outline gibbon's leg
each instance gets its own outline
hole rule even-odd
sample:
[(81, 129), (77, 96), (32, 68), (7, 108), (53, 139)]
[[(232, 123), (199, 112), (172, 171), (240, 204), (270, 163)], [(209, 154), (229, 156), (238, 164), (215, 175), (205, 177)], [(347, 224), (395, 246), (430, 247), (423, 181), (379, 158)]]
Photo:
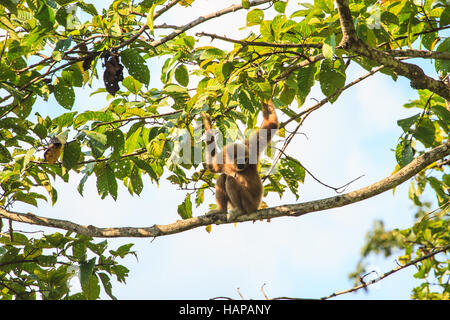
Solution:
[(226, 191), (229, 199), (232, 205), (232, 210), (229, 211), (227, 215), (227, 220), (231, 221), (242, 214), (249, 213), (256, 210), (258, 205), (256, 205), (256, 209), (254, 204), (255, 200), (253, 196), (249, 193), (247, 189), (240, 184), (231, 176), (227, 176), (226, 183)]
[(216, 183), (216, 197), (217, 209), (211, 210), (207, 213), (205, 214), (207, 215), (211, 215), (221, 213), (226, 213), (227, 211), (227, 206), (229, 201), (230, 201), (227, 195), (226, 190), (226, 182), (227, 176), (226, 174), (222, 174), (217, 178)]
[(223, 212), (227, 212), (227, 207), (229, 200), (226, 190), (226, 184), (227, 176), (226, 174), (222, 174), (217, 178), (216, 183), (216, 196), (217, 210)]

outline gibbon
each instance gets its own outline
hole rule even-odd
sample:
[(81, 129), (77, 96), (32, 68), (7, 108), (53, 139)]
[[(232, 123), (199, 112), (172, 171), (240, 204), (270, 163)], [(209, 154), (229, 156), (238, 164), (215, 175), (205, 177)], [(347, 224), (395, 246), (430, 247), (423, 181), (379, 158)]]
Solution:
[[(218, 212), (227, 213), (227, 220), (230, 221), (243, 214), (250, 213), (256, 211), (260, 205), (263, 193), (263, 185), (257, 170), (259, 158), (261, 153), (269, 143), (278, 128), (278, 118), (272, 100), (262, 103), (263, 121), (259, 130), (246, 139), (244, 143), (231, 143), (226, 145), (221, 152), (216, 153), (216, 147), (214, 135), (211, 129), (211, 122), (208, 114), (202, 113), (203, 121), (206, 133), (206, 165), (209, 170), (214, 173), (223, 173), (217, 178), (216, 185), (216, 196), (217, 210), (212, 210), (207, 214), (220, 213)], [(228, 206), (232, 209), (228, 212)]]

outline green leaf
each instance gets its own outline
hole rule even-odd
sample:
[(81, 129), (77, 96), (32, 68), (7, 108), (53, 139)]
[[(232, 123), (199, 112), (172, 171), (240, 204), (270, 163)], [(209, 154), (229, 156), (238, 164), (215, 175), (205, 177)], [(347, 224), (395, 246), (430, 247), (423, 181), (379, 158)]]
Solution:
[(80, 157), (81, 153), (81, 147), (79, 141), (74, 141), (65, 145), (63, 153), (63, 166), (67, 168), (67, 170), (69, 170), (74, 167), (77, 163)]
[(417, 122), (420, 117), (420, 113), (418, 114), (417, 114), (408, 118), (398, 120), (397, 123), (403, 130), (406, 133), (410, 131), (412, 126)]
[(299, 162), (293, 158), (289, 157), (290, 158), (285, 158), (281, 159), (281, 167), (279, 171), (291, 191), (296, 197), (297, 199), (299, 198), (298, 191), (298, 184), (304, 182), (305, 174), (305, 169), (301, 166)]
[(100, 288), (99, 281), (96, 275), (92, 274), (89, 278), (88, 284), (83, 287), (83, 292), (85, 295), (86, 299), (90, 300), (94, 300), (98, 299), (100, 292)]
[(117, 299), (112, 293), (112, 285), (110, 279), (110, 278), (106, 273), (100, 272), (98, 274), (103, 285), (103, 287), (105, 291), (108, 295), (110, 297), (114, 300), (118, 300)]
[(95, 158), (100, 158), (103, 154), (107, 147), (107, 136), (104, 134), (95, 131), (83, 130), (82, 131), (88, 136), (89, 140), (89, 144), (91, 148), (92, 154)]
[(414, 158), (414, 154), (410, 141), (406, 140), (402, 140), (397, 146), (396, 149), (395, 154), (397, 162), (401, 167), (403, 167), (411, 162)]
[[(120, 246), (117, 250), (110, 250), (110, 252), (113, 256), (117, 257), (118, 256), (122, 258), (123, 258), (130, 253), (130, 252), (131, 247), (135, 244), (132, 243), (131, 243)], [(132, 253), (134, 253), (135, 252), (131, 252)]]
[(136, 166), (134, 166), (133, 170), (132, 170), (130, 178), (131, 186), (133, 190), (133, 192), (139, 195), (142, 192), (143, 188), (143, 182), (141, 177), (139, 168)]
[(447, 6), (444, 10), (440, 16), (439, 23), (441, 28), (450, 24), (450, 6)]
[(136, 94), (137, 93), (141, 90), (142, 86), (142, 83), (137, 80), (132, 76), (127, 76), (122, 82), (123, 85), (131, 92)]
[(76, 5), (82, 9), (84, 11), (89, 14), (93, 16), (98, 16), (98, 13), (94, 5), (95, 4), (89, 3), (85, 3), (81, 1), (77, 2)]
[(65, 81), (61, 81), (61, 78), (56, 84), (54, 87), (54, 94), (55, 98), (60, 105), (65, 108), (70, 110), (72, 107), (74, 103), (75, 99), (75, 94), (72, 86), (69, 86)]
[(17, 201), (23, 202), (34, 206), (37, 207), (38, 207), (38, 205), (35, 197), (30, 193), (17, 192), (15, 193), (14, 194), (14, 200)]
[(43, 255), (39, 255), (36, 259), (39, 265), (46, 267), (52, 267), (56, 264), (57, 260), (57, 257), (52, 255), (53, 256)]
[(133, 124), (127, 134), (127, 137), (125, 141), (125, 151), (128, 153), (134, 152), (137, 147), (139, 139), (141, 136), (142, 130), (144, 123), (145, 122), (139, 122), (134, 124)]
[(97, 179), (97, 188), (98, 192), (103, 200), (109, 193), (115, 201), (117, 198), (118, 187), (116, 179), (112, 168), (104, 163), (100, 163), (96, 165), (95, 172)]
[(82, 179), (81, 179), (79, 184), (77, 188), (77, 190), (82, 197), (83, 195), (84, 185), (87, 180), (89, 176), (89, 174), (85, 174)]
[(311, 65), (311, 64), (306, 67), (301, 68), (298, 73), (297, 80), (298, 84), (298, 88), (297, 95), (300, 101), (299, 106), (300, 107), (305, 101), (311, 90), (311, 88), (314, 84), (315, 80), (314, 81), (316, 70), (317, 72), (317, 68), (315, 64)]
[(247, 13), (247, 26), (257, 25), (261, 23), (264, 19), (264, 12), (260, 9), (253, 9)]
[(94, 257), (87, 261), (84, 261), (80, 263), (80, 281), (82, 288), (84, 288), (89, 285), (89, 280), (93, 272), (95, 266), (95, 262), (96, 258)]
[[(442, 72), (445, 76), (445, 74), (450, 73), (450, 60), (444, 60), (436, 59), (435, 62), (435, 68), (437, 72)], [(436, 50), (438, 52), (450, 52), (450, 38), (446, 38), (438, 47)]]
[(412, 133), (414, 137), (420, 141), (426, 147), (431, 147), (433, 144), (435, 140), (435, 128), (433, 124), (430, 119), (426, 118), (422, 118), (416, 129)]
[(335, 53), (336, 41), (335, 36), (333, 33), (332, 35), (328, 36), (325, 40), (322, 47), (322, 52), (326, 59), (332, 60)]
[(192, 218), (192, 203), (190, 198), (190, 194), (187, 194), (185, 199), (182, 204), (179, 205), (177, 211), (180, 216), (183, 219), (187, 219)]
[(178, 66), (175, 71), (175, 78), (177, 82), (181, 85), (185, 87), (187, 87), (189, 83), (189, 76), (188, 71), (185, 65), (182, 64)]
[(385, 11), (381, 13), (381, 22), (382, 22), (387, 25), (390, 24), (399, 25), (399, 21), (398, 16), (388, 11)]
[(19, 4), (19, 0), (0, 0), (0, 4), (8, 9), (10, 13), (17, 15), (17, 5)]
[(116, 178), (122, 180), (127, 177), (131, 174), (132, 167), (130, 161), (131, 160), (125, 159), (118, 161), (113, 161), (110, 165), (113, 171)]
[(118, 281), (123, 283), (125, 282), (125, 278), (128, 276), (129, 270), (125, 267), (121, 265), (116, 265), (111, 268), (113, 273), (116, 275)]
[(29, 163), (31, 159), (31, 158), (36, 150), (34, 149), (36, 148), (30, 148), (26, 153), (24, 159), (23, 167), (26, 168)]
[(445, 203), (445, 202), (449, 200), (449, 196), (445, 193), (444, 187), (441, 181), (440, 181), (434, 177), (427, 177), (428, 182), (435, 192), (438, 199), (439, 205), (441, 205)]
[(158, 136), (151, 140), (149, 144), (147, 146), (147, 150), (149, 153), (149, 155), (156, 159), (160, 157), (161, 157), (166, 141), (166, 135), (163, 133), (159, 133)]
[(219, 60), (225, 57), (225, 55), (226, 55), (224, 51), (218, 48), (209, 48), (207, 49), (202, 51), (200, 58), (202, 60), (219, 59)]
[(244, 9), (248, 9), (250, 8), (250, 4), (249, 0), (242, 0), (241, 2), (242, 6)]
[[(73, 120), (75, 116), (78, 112), (66, 112), (68, 113), (63, 113), (63, 114), (57, 117), (52, 120), (52, 124), (54, 124), (58, 126), (61, 130), (61, 128), (71, 126), (73, 122)], [(45, 130), (47, 129), (44, 126)]]
[(277, 12), (282, 13), (286, 12), (285, 11), (286, 5), (287, 5), (287, 1), (278, 1), (274, 3), (274, 8)]
[(0, 163), (7, 163), (12, 160), (11, 154), (10, 153), (6, 147), (4, 145), (0, 144)]
[(329, 98), (331, 104), (336, 101), (339, 95), (340, 94), (332, 96), (337, 90), (342, 88), (345, 84), (346, 77), (344, 72), (339, 68), (335, 68), (334, 65), (337, 61), (333, 62), (334, 61), (324, 60), (321, 65), (319, 76), (319, 79), (322, 92)]
[(108, 122), (113, 121), (118, 119), (118, 117), (114, 115), (111, 111), (85, 111), (77, 116), (73, 122), (74, 128), (77, 128), (89, 121)]
[(35, 15), (36, 19), (38, 19), (40, 23), (40, 25), (44, 28), (51, 29), (55, 23), (55, 13), (53, 9), (49, 6), (43, 3), (41, 3), (41, 5), (38, 11)]
[(127, 49), (121, 52), (120, 56), (124, 65), (127, 69), (130, 75), (131, 75), (137, 80), (147, 85), (149, 84), (150, 78), (150, 72), (147, 66), (145, 61), (136, 49)]
[(439, 105), (436, 105), (431, 108), (431, 109), (434, 114), (439, 118), (441, 127), (446, 131), (444, 132), (449, 132), (450, 126), (450, 111), (449, 111), (445, 108)]
[(112, 157), (116, 157), (116, 158), (120, 157), (122, 151), (123, 151), (125, 144), (125, 139), (124, 135), (120, 129), (114, 129), (114, 130), (106, 132), (107, 140), (107, 145), (112, 147), (113, 148), (113, 152)]
[(149, 28), (149, 30), (153, 35), (154, 25), (154, 12), (156, 5), (157, 4), (153, 4), (149, 10), (148, 9), (146, 23)]

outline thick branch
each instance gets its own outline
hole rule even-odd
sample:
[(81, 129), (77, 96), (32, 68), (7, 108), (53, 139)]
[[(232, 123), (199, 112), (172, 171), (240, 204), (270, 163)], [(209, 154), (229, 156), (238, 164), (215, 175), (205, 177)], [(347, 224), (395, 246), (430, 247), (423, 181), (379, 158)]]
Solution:
[[(250, 214), (239, 216), (234, 222), (241, 222), (258, 220), (263, 219), (271, 219), (284, 216), (300, 216), (305, 214), (329, 209), (343, 206), (370, 198), (393, 188), (406, 181), (421, 171), (434, 162), (439, 160), (450, 154), (450, 141), (449, 141), (425, 153), (413, 160), (413, 161), (390, 176), (367, 187), (341, 195), (323, 199), (296, 204), (284, 205), (260, 210)], [(156, 225), (149, 227), (134, 227), (100, 228), (93, 226), (83, 226), (70, 221), (37, 216), (30, 213), (25, 214), (10, 211), (0, 208), (0, 218), (4, 218), (25, 223), (57, 228), (67, 230), (94, 237), (156, 237), (179, 233), (195, 228), (212, 224), (228, 224), (225, 214), (206, 215), (178, 221), (167, 225)]]
[(386, 52), (392, 56), (399, 57), (421, 58), (428, 58), (435, 59), (450, 60), (450, 52), (443, 52), (433, 51), (423, 50), (403, 49), (399, 49), (395, 50), (390, 50)]
[(415, 89), (427, 89), (435, 93), (448, 100), (450, 100), (450, 89), (441, 81), (436, 80), (426, 75), (422, 69), (417, 65), (399, 61), (391, 55), (387, 53), (368, 46), (358, 38), (354, 26), (350, 10), (348, 6), (348, 0), (336, 0), (337, 3), (343, 37), (339, 47), (348, 50), (350, 50), (377, 62), (385, 67), (390, 68), (398, 74), (407, 78), (411, 81), (411, 87)]

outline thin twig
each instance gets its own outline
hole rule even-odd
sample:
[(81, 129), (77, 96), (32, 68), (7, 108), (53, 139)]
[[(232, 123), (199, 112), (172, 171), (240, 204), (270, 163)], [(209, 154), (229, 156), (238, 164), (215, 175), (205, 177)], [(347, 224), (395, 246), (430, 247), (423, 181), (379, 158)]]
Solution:
[(292, 117), (286, 121), (280, 124), (280, 128), (283, 128), (292, 121), (301, 117), (304, 115), (308, 115), (312, 112), (318, 109), (328, 102), (329, 102), (330, 99), (339, 95), (344, 91), (356, 84), (378, 72), (384, 68), (384, 66), (379, 66), (368, 73), (356, 79), (350, 83), (339, 89), (338, 89), (333, 93), (329, 96), (323, 99), (316, 104), (306, 110), (303, 111)]
[(319, 49), (322, 48), (322, 44), (318, 43), (305, 43), (301, 44), (287, 43), (272, 43), (268, 42), (258, 41), (239, 40), (228, 38), (229, 37), (203, 32), (199, 32), (195, 35), (199, 37), (205, 36), (203, 37), (210, 37), (212, 40), (217, 39), (222, 40), (228, 42), (240, 44), (244, 46), (261, 46), (265, 47), (286, 48), (315, 48)]
[(343, 193), (350, 184), (363, 177), (365, 175), (361, 175), (340, 187), (334, 187), (327, 184), (321, 181), (312, 174), (300, 161), (286, 154), (284, 150), (280, 150), (280, 154), (281, 153), (287, 158), (298, 163), (312, 178), (320, 184), (324, 186), (334, 190), (337, 194)]
[(236, 288), (237, 291), (242, 300), (246, 300), (245, 299), (241, 293), (239, 289), (241, 288)]
[(133, 121), (138, 121), (148, 119), (152, 119), (159, 118), (172, 115), (177, 114), (182, 112), (182, 110), (177, 110), (169, 112), (166, 113), (153, 115), (138, 117), (132, 117), (125, 119), (114, 120), (112, 121), (106, 122), (102, 122), (98, 123), (94, 126), (92, 130), (93, 130), (98, 127), (117, 123), (125, 122), (127, 123)]
[(4, 53), (6, 48), (7, 42), (9, 36), (9, 32), (6, 32), (6, 33), (5, 37), (4, 42), (1, 53), (0, 54), (0, 61), (2, 60), (3, 56)]
[(360, 289), (365, 288), (380, 281), (381, 280), (397, 272), (410, 266), (414, 265), (435, 255), (439, 253), (444, 252), (450, 249), (450, 245), (446, 245), (448, 246), (443, 247), (423, 256), (409, 262), (403, 265), (398, 266), (395, 268), (383, 274), (377, 278), (367, 282), (365, 282), (359, 285), (349, 289), (338, 292), (333, 293), (327, 296), (321, 298), (321, 300), (326, 300), (340, 295), (345, 294), (356, 291)]
[(265, 282), (261, 287), (261, 291), (263, 294), (266, 300), (270, 300), (269, 299), (264, 290), (264, 286), (267, 284)]

